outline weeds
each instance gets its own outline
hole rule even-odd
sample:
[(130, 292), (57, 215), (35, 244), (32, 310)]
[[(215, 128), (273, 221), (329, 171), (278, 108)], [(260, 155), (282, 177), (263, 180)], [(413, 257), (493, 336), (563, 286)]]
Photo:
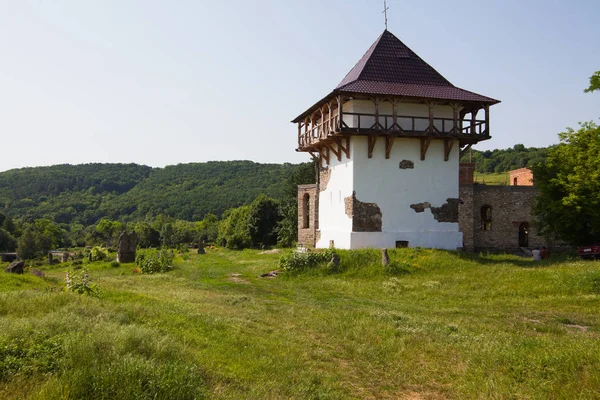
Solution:
[(79, 294), (84, 294), (90, 296), (98, 297), (100, 292), (99, 288), (97, 284), (91, 282), (91, 278), (87, 270), (83, 269), (81, 272), (76, 273), (71, 270), (67, 271), (65, 279), (66, 283), (66, 290)]
[(160, 250), (146, 250), (137, 252), (135, 262), (139, 267), (141, 272), (145, 274), (150, 274), (154, 273), (167, 272), (173, 270), (172, 263), (174, 256), (172, 250), (162, 249)]

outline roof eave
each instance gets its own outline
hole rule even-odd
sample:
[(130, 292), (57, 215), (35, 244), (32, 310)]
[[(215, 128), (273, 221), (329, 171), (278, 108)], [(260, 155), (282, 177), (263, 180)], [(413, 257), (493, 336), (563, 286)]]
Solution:
[(323, 104), (325, 101), (332, 97), (336, 94), (336, 90), (334, 90), (324, 97), (318, 101), (298, 116), (290, 122), (295, 123), (300, 122), (308, 115)]
[(453, 101), (463, 103), (482, 103), (492, 105), (500, 103), (502, 101), (495, 99), (491, 98), (472, 92), (470, 92), (484, 98), (480, 100), (460, 100), (437, 97), (425, 97), (406, 95), (400, 95), (392, 93), (371, 93), (349, 90), (345, 90), (343, 87), (335, 90), (330, 94), (345, 94), (349, 95), (376, 96), (383, 96), (402, 97), (414, 99), (425, 100), (434, 100)]

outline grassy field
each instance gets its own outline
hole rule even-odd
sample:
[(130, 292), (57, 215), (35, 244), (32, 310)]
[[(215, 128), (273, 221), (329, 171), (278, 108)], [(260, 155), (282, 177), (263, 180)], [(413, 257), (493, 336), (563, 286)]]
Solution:
[(474, 177), (474, 181), (478, 183), (484, 183), (490, 185), (509, 185), (509, 177), (508, 173), (504, 172), (502, 173), (475, 173)]
[(70, 399), (329, 399), (600, 398), (600, 263), (556, 258), (538, 262), (511, 256), (476, 255), (417, 249), (392, 250), (393, 273), (381, 268), (379, 251), (340, 252), (342, 272), (330, 274), (325, 267), (298, 274), (283, 273), (274, 278), (260, 278), (260, 274), (277, 269), (279, 254), (260, 254), (256, 251), (233, 252), (218, 249), (201, 256), (177, 257), (172, 272), (149, 275), (135, 274), (133, 263), (114, 267), (105, 262), (88, 265), (90, 274), (101, 290), (99, 298), (64, 292), (64, 266), (39, 267), (47, 276), (2, 274), (0, 282), (0, 398)]

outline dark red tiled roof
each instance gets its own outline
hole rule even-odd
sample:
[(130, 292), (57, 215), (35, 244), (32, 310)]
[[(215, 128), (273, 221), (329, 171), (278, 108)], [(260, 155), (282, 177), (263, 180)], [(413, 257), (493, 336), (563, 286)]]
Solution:
[(497, 103), (497, 100), (458, 88), (453, 85), (390, 32), (385, 30), (354, 67), (338, 85), (333, 92), (346, 92), (421, 97), (447, 100), (468, 101), (473, 101), (485, 103)]
[(367, 51), (354, 67), (338, 85), (335, 89), (343, 89), (345, 85), (358, 81), (366, 81), (423, 85), (453, 86), (450, 82), (424, 61), (389, 31), (385, 30)]
[(330, 94), (299, 116), (292, 122), (296, 122), (325, 100), (338, 93), (372, 94), (434, 99), (492, 104), (497, 104), (498, 100), (459, 88), (453, 85), (390, 32), (385, 30), (371, 46), (359, 61)]

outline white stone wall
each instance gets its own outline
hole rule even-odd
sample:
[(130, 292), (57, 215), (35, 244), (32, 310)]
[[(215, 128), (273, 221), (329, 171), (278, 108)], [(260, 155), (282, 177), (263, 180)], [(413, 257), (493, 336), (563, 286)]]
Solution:
[[(432, 140), (425, 159), (420, 161), (420, 141), (416, 139), (396, 139), (389, 159), (385, 159), (385, 143), (383, 138), (378, 139), (374, 149), (372, 158), (368, 158), (367, 137), (351, 137), (350, 161), (343, 156), (341, 163), (332, 157), (330, 177), (326, 190), (320, 193), (319, 216), (320, 237), (316, 247), (329, 247), (329, 240), (334, 240), (336, 248), (394, 247), (397, 241), (408, 241), (411, 248), (417, 246), (447, 249), (455, 249), (462, 246), (462, 233), (459, 232), (458, 223), (437, 222), (430, 209), (418, 213), (410, 207), (411, 204), (428, 202), (434, 207), (440, 207), (450, 198), (458, 198), (459, 150), (457, 144), (453, 147), (448, 161), (444, 161), (443, 140)], [(352, 219), (345, 214), (344, 198), (351, 196), (354, 190), (359, 201), (378, 204), (382, 214), (382, 232), (352, 232)], [(400, 169), (399, 164), (403, 159), (414, 162), (414, 169)]]
[(325, 248), (329, 247), (329, 241), (334, 240), (335, 246), (339, 248), (351, 248), (350, 235), (352, 228), (352, 219), (345, 214), (344, 198), (352, 195), (354, 170), (352, 156), (352, 152), (349, 160), (343, 153), (341, 162), (331, 153), (329, 166), (330, 172), (330, 178), (325, 190), (320, 192), (319, 197), (319, 221), (320, 239), (317, 240), (316, 247), (321, 248)]

